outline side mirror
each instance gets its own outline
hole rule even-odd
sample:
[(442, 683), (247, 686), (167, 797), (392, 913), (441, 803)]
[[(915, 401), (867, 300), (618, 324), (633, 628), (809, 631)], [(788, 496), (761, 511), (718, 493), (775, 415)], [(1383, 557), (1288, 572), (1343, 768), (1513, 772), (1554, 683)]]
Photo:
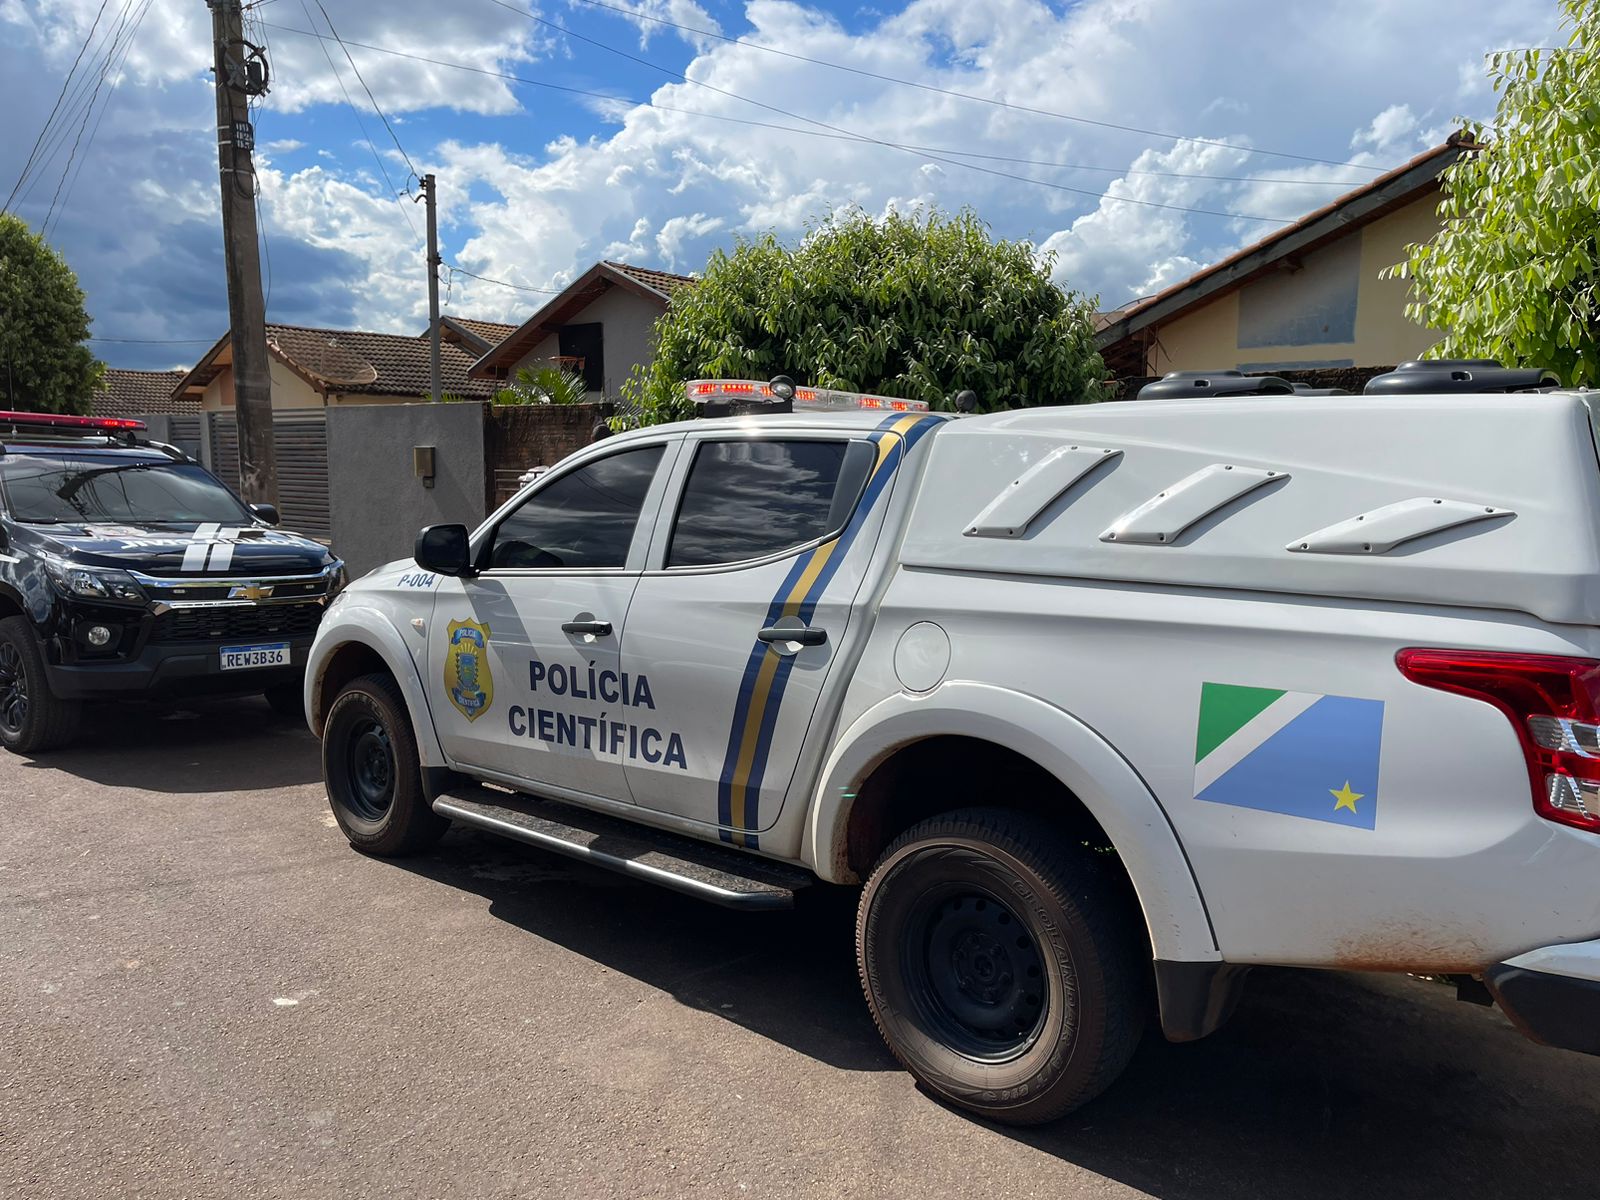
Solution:
[(268, 503), (251, 503), (248, 507), (255, 516), (270, 525), (275, 526), (281, 524), (281, 517), (278, 509), (275, 505)]
[(468, 530), (461, 524), (437, 524), (425, 528), (418, 534), (414, 549), (414, 560), (425, 570), (449, 576), (464, 577), (475, 573), (471, 562)]

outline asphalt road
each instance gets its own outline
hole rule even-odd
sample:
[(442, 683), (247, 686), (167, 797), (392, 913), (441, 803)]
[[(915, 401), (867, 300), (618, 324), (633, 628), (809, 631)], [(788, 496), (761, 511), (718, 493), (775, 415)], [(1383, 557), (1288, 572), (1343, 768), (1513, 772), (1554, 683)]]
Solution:
[(454, 830), (433, 855), (400, 864), (351, 852), (327, 815), (313, 738), (252, 700), (186, 714), (98, 713), (88, 747), (33, 761), (0, 754), (0, 1196), (692, 1196), (1292, 1197), (1593, 1196), (1600, 1176), (1600, 1062), (1526, 1044), (1496, 1012), (1457, 1003), (1445, 988), (1409, 978), (1259, 971), (1236, 1019), (1213, 1039), (1184, 1047), (1149, 1038), (1122, 1083), (1091, 1107), (1051, 1128), (1022, 1132), (984, 1126), (923, 1096), (881, 1046), (857, 989), (847, 907), (827, 900), (779, 916), (739, 915), (481, 836)]

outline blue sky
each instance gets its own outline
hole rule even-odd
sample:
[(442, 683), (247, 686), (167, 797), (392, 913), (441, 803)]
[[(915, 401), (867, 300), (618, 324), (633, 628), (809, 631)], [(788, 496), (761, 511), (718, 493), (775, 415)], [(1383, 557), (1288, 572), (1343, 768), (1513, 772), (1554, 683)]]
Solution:
[[(601, 256), (692, 273), (714, 249), (768, 229), (793, 239), (832, 208), (973, 207), (1001, 236), (1027, 239), (1054, 258), (1054, 278), (1114, 306), (1171, 282), (1443, 139), (1456, 117), (1492, 111), (1482, 57), (1497, 47), (1553, 44), (1559, 35), (1552, 0), (1323, 0), (1315, 5), (1264, 0), (890, 0), (876, 5), (768, 0), (266, 0), (249, 14), (273, 64), (273, 86), (256, 119), (272, 320), (420, 333), (427, 321), (421, 206), (394, 195), (417, 169), (440, 178), (443, 258), (461, 269), (532, 289), (558, 288)], [(96, 337), (95, 351), (114, 365), (158, 367), (188, 363), (226, 327), (210, 78), (209, 15), (201, 0), (152, 0), (72, 158), (73, 122), (14, 208), (64, 253), (85, 286)], [(83, 62), (92, 66), (122, 14), (135, 19), (146, 0), (0, 0), (0, 197), (10, 191), (98, 13), (102, 20)], [(518, 322), (543, 295), (450, 274), (448, 312)], [(331, 20), (349, 51), (398, 138), (392, 140), (328, 29)]]

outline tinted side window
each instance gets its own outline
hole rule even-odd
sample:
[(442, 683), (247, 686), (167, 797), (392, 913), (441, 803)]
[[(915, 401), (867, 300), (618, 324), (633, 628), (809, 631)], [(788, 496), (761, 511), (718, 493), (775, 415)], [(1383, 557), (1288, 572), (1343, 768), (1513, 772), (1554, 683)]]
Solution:
[(533, 495), (503, 520), (495, 532), (489, 561), (492, 568), (557, 569), (624, 567), (644, 500), (664, 449), (658, 445), (616, 453), (565, 475)]
[(667, 567), (720, 565), (767, 556), (810, 542), (841, 528), (854, 508), (876, 452), (864, 442), (798, 440), (708, 442), (699, 447), (684, 490), (667, 556)]

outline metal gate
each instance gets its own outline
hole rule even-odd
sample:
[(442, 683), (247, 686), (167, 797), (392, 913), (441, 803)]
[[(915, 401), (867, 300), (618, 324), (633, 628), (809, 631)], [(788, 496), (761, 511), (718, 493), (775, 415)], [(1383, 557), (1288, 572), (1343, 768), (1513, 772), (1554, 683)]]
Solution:
[(169, 416), (169, 441), (175, 446), (196, 459), (201, 458), (202, 430), (202, 417), (197, 414)]
[[(331, 526), (326, 416), (322, 410), (277, 412), (273, 418), (278, 471), (279, 509), (283, 527), (327, 542), (331, 536)], [(234, 413), (210, 413), (211, 462), (214, 473), (237, 490), (239, 478), (238, 426)]]

